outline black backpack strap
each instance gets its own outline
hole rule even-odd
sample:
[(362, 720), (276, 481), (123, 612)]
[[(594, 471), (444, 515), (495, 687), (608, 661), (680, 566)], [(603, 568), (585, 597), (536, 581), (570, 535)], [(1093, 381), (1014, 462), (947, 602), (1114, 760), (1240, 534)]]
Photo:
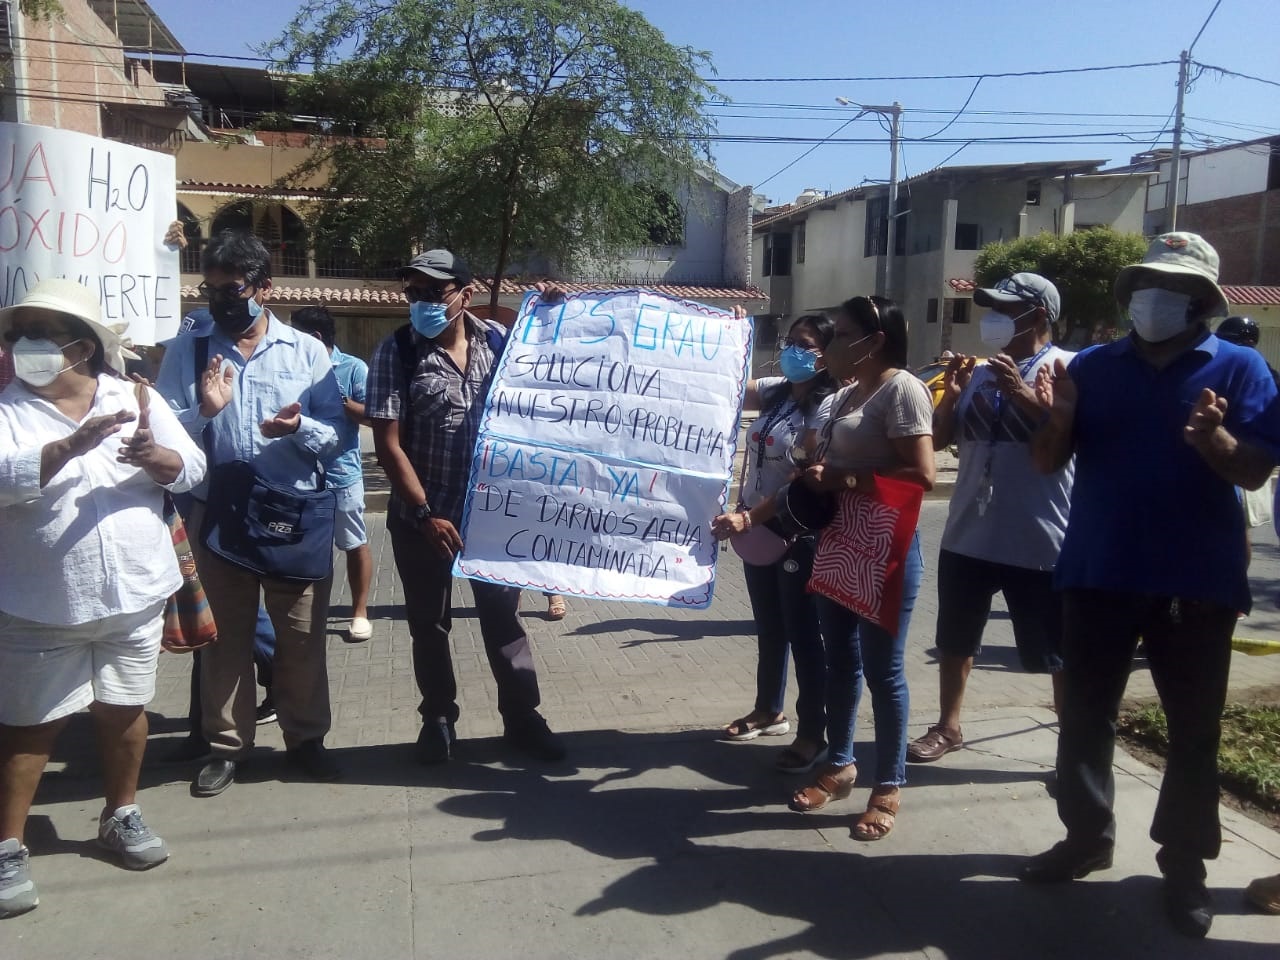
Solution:
[(487, 344), (494, 356), (495, 368), (502, 355), (509, 337), (507, 333), (501, 331), (491, 323), (486, 323), (486, 340)]
[(203, 403), (203, 376), (209, 361), (209, 348), (210, 338), (205, 336), (195, 338), (195, 346), (193, 351), (196, 401), (198, 406)]

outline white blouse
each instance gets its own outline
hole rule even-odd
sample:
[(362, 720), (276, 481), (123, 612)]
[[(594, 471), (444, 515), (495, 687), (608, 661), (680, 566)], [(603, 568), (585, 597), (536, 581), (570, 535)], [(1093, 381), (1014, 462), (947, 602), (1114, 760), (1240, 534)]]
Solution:
[[(71, 435), (80, 425), (16, 380), (0, 394), (0, 612), (45, 624), (73, 625), (146, 609), (175, 592), (182, 582), (163, 513), (163, 490), (138, 467), (116, 462), (122, 439), (133, 435), (137, 421), (128, 423), (89, 452), (71, 460), (42, 489), (40, 485), (42, 447)], [(155, 442), (178, 453), (184, 467), (175, 481), (163, 489), (184, 493), (204, 479), (205, 457), (158, 393), (151, 391), (148, 417)], [(98, 389), (86, 419), (122, 411), (139, 412), (132, 383), (105, 376), (98, 377)]]

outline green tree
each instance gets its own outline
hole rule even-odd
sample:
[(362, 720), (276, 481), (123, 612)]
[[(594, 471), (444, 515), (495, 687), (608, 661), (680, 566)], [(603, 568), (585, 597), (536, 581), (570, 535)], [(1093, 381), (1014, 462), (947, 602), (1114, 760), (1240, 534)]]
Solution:
[(979, 285), (989, 287), (1003, 278), (1019, 272), (1035, 272), (1052, 281), (1058, 288), (1062, 298), (1062, 309), (1054, 339), (1064, 343), (1088, 342), (1096, 331), (1114, 330), (1122, 324), (1123, 316), (1113, 294), (1114, 281), (1121, 268), (1140, 261), (1148, 248), (1141, 234), (1121, 233), (1106, 226), (1079, 231), (1063, 236), (1046, 233), (986, 245), (979, 253), (974, 267), (975, 279)]
[(655, 208), (655, 197), (674, 197), (709, 158), (708, 137), (715, 129), (702, 108), (715, 91), (699, 77), (710, 67), (707, 53), (670, 44), (643, 16), (613, 0), (306, 0), (288, 29), (271, 47), (284, 70), (313, 70), (299, 78), (294, 106), (330, 118), (332, 125), (310, 161), (291, 175), (293, 181), (325, 172), (334, 200), (320, 204), (312, 219), (318, 246), (350, 245), (369, 261), (404, 255), (408, 248), (445, 244), (494, 276), (493, 304), (502, 278), (536, 258), (566, 271), (650, 242), (655, 223), (667, 224), (670, 211)]

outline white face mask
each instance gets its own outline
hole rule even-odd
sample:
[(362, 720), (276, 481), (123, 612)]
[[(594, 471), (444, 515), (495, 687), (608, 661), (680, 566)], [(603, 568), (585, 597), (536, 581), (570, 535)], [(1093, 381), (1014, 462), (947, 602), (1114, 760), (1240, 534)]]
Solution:
[(65, 348), (48, 339), (30, 339), (23, 336), (13, 345), (12, 352), (15, 376), (28, 385), (42, 387), (49, 385), (70, 366), (66, 366), (63, 352)]
[(1191, 299), (1188, 295), (1157, 288), (1149, 288), (1136, 291), (1131, 295), (1128, 311), (1135, 333), (1143, 340), (1149, 343), (1162, 343), (1185, 331), (1189, 325), (1188, 315)]
[[(1016, 332), (1015, 322), (1035, 311), (1034, 307), (1015, 317), (1010, 317), (1003, 313), (996, 310), (989, 310), (980, 319), (980, 336), (984, 343), (992, 349), (1001, 350), (1005, 349), (1016, 336), (1023, 335)], [(1033, 332), (1034, 328), (1028, 328), (1023, 333)]]

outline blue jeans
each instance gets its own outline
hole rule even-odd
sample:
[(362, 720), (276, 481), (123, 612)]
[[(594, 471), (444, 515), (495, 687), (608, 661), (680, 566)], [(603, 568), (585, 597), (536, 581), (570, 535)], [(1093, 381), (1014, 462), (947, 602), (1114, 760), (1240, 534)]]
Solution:
[[(815, 600), (805, 589), (812, 572), (815, 543), (811, 538), (797, 541), (782, 560), (769, 566), (744, 565), (744, 573), (758, 634), (758, 654), (756, 710), (773, 715), (783, 712), (789, 652), (794, 659), (798, 693), (796, 703), (798, 736), (815, 743), (824, 742), (826, 726), (825, 687), (826, 665)], [(784, 562), (789, 559), (797, 564), (796, 572), (786, 572)]]
[(896, 637), (825, 596), (816, 599), (827, 656), (827, 694), (829, 762), (840, 767), (853, 763), (854, 732), (864, 675), (872, 697), (876, 748), (876, 785), (897, 786), (906, 783), (906, 756), (909, 701), (904, 662), (906, 638), (923, 571), (923, 563), (918, 534), (914, 537), (906, 559), (901, 613)]

